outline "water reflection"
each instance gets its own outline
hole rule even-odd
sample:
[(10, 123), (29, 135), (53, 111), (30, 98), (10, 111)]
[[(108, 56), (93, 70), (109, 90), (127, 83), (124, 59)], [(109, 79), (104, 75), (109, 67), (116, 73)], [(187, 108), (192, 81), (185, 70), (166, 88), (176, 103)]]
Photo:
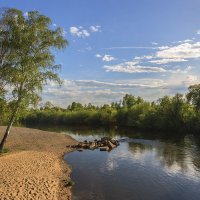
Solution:
[[(127, 139), (121, 149), (117, 156), (127, 157), (131, 159), (132, 156), (142, 162), (145, 156), (149, 157), (151, 153), (151, 156), (161, 165), (167, 169), (172, 173), (176, 173), (180, 171), (187, 173), (194, 171), (200, 171), (200, 136), (196, 136), (188, 135), (185, 136), (172, 133), (158, 133), (156, 134), (151, 132), (143, 133), (135, 131), (129, 130), (131, 129), (126, 130), (122, 129), (118, 130), (114, 129), (105, 129), (101, 128), (93, 129), (86, 127), (72, 127), (52, 126), (39, 126), (38, 129), (55, 131), (70, 135), (79, 141), (89, 140), (90, 141), (106, 136), (112, 137), (116, 139), (123, 138)], [(133, 155), (128, 154), (131, 152)]]
[(81, 130), (65, 128), (55, 129), (65, 134), (69, 134), (76, 139), (80, 141), (97, 139), (103, 136), (111, 136), (119, 139), (125, 138), (119, 147), (109, 152), (100, 152), (99, 150), (68, 153), (65, 158), (72, 167), (72, 178), (75, 183), (72, 189), (73, 196), (73, 200), (160, 200), (175, 200), (179, 199), (184, 200), (196, 200), (200, 199), (200, 141), (200, 137), (188, 135), (180, 137), (175, 134), (156, 134), (148, 133), (144, 134), (132, 131), (116, 130), (95, 130), (81, 129)]
[(161, 142), (150, 141), (146, 142), (143, 140), (132, 142), (129, 143), (129, 150), (133, 155), (133, 159), (144, 163), (147, 159), (152, 158), (150, 160), (154, 162), (154, 165), (161, 165), (166, 172), (166, 173), (170, 173), (174, 174), (178, 173), (182, 173), (188, 178), (194, 180), (198, 180), (200, 179), (200, 175), (199, 171), (200, 167), (200, 156), (199, 158), (200, 151), (199, 147), (194, 143), (195, 139), (191, 136), (186, 136), (184, 139), (179, 141), (179, 143)]
[[(183, 200), (192, 199), (194, 200), (199, 199), (200, 193), (199, 187), (200, 183), (199, 157), (200, 149), (198, 145), (199, 143), (193, 136), (186, 136), (179, 140), (175, 139), (151, 139), (131, 138), (126, 135), (115, 135), (115, 137), (126, 137), (127, 139), (123, 141), (119, 147), (110, 152), (101, 152), (98, 150), (81, 152), (83, 153), (74, 152), (66, 157), (67, 161), (73, 166), (72, 178), (76, 183), (73, 189), (73, 199), (76, 200), (94, 200), (98, 199), (105, 200), (132, 200), (136, 199), (147, 200), (155, 199), (174, 200), (178, 198)], [(105, 135), (105, 131), (104, 133), (91, 135), (87, 138), (93, 139)], [(73, 138), (82, 137), (86, 140), (87, 136), (72, 133)]]

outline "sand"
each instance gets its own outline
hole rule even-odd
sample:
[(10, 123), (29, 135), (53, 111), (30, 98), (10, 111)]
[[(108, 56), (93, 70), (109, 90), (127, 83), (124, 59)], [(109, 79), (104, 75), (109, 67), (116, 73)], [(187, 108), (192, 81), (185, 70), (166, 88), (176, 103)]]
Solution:
[[(43, 131), (35, 129), (21, 128), (17, 128), (13, 127), (5, 147), (11, 151), (8, 153), (0, 156), (0, 199), (3, 200), (48, 200), (67, 200), (71, 199), (70, 187), (65, 187), (66, 181), (70, 179), (70, 168), (63, 159), (64, 152), (68, 152), (72, 150), (66, 147), (66, 145), (76, 144), (76, 141), (69, 136), (63, 134)], [(0, 127), (0, 138), (1, 138), (6, 127)]]

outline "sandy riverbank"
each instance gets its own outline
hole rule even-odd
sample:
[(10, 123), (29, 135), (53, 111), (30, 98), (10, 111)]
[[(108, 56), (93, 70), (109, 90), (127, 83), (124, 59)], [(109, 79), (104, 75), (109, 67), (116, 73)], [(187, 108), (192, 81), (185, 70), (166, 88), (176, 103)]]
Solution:
[[(63, 159), (64, 152), (68, 152), (71, 150), (65, 146), (77, 143), (71, 137), (58, 133), (48, 132), (35, 129), (21, 128), (17, 128), (13, 127), (6, 146), (10, 151), (9, 153), (2, 156), (0, 156), (0, 199), (9, 200), (14, 200), (18, 199), (23, 200), (46, 200), (66, 200), (70, 199), (70, 192), (69, 188), (64, 187), (64, 181), (70, 176), (70, 169)], [(6, 127), (0, 127), (0, 138), (1, 138)]]

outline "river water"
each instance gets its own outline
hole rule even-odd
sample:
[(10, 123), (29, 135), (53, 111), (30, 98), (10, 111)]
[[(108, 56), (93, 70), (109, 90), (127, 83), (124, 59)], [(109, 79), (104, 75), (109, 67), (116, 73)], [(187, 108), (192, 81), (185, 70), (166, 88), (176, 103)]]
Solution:
[(72, 172), (71, 177), (75, 184), (72, 188), (73, 200), (180, 200), (200, 200), (200, 137), (195, 137), (191, 135), (181, 136), (174, 137), (177, 134), (170, 134), (170, 137), (166, 137), (167, 134), (157, 135), (137, 133), (133, 131), (126, 132), (122, 131), (88, 130), (83, 131), (77, 130), (62, 130), (61, 132), (68, 134), (79, 141), (99, 139), (104, 136), (110, 136), (119, 139), (123, 139), (118, 147), (109, 152), (102, 152), (97, 149), (93, 151), (89, 150), (85, 150), (81, 152), (76, 151), (65, 155), (65, 159), (72, 167)]

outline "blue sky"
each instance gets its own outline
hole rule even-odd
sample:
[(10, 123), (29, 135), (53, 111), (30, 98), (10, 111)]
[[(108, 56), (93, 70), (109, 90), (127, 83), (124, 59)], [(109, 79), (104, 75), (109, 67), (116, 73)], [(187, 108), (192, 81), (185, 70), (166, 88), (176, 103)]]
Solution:
[(32, 10), (37, 10), (43, 14), (49, 16), (53, 22), (53, 26), (59, 26), (63, 28), (65, 37), (69, 42), (69, 46), (63, 52), (56, 52), (56, 62), (62, 64), (62, 69), (60, 74), (64, 81), (63, 86), (60, 88), (52, 83), (44, 87), (43, 96), (44, 101), (49, 100), (53, 103), (64, 107), (74, 101), (86, 103), (102, 104), (120, 100), (126, 93), (130, 93), (136, 96), (141, 96), (147, 100), (155, 100), (164, 95), (172, 95), (178, 92), (185, 93), (189, 85), (199, 83), (200, 67), (200, 0), (122, 0), (45, 0), (0, 0), (0, 7), (13, 7), (21, 10), (25, 13)]

